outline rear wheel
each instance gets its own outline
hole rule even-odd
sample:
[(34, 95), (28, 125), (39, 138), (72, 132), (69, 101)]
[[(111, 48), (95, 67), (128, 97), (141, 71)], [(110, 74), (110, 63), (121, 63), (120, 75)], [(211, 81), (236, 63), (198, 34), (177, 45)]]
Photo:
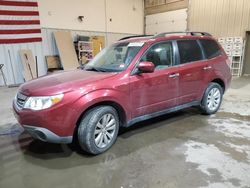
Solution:
[(208, 115), (213, 114), (217, 112), (221, 104), (223, 95), (223, 90), (219, 84), (212, 82), (211, 82), (208, 86), (205, 92), (201, 103), (201, 107), (204, 113)]
[(119, 128), (119, 118), (117, 114), (117, 112), (113, 107), (109, 106), (99, 106), (92, 109), (88, 112), (86, 114), (81, 121), (81, 122), (78, 129), (78, 137), (79, 143), (82, 148), (83, 149), (89, 153), (94, 154), (99, 154), (104, 152), (110, 148), (114, 143), (116, 140)]

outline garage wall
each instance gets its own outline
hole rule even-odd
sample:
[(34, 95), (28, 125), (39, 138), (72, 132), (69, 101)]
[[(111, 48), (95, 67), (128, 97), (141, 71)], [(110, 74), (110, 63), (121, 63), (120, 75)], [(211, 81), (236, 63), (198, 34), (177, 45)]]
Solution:
[[(7, 80), (7, 85), (12, 85), (19, 84), (24, 82), (22, 74), (23, 69), (19, 52), (22, 49), (30, 49), (32, 52), (33, 56), (37, 56), (38, 68), (38, 72), (39, 76), (41, 76), (45, 74), (47, 69), (46, 68), (44, 59), (43, 54), (43, 50), (42, 43), (40, 42), (33, 42), (35, 43), (31, 43), (11, 44), (1, 44), (0, 47), (0, 55), (1, 53), (0, 60), (0, 64), (4, 64), (3, 71), (5, 76)], [(3, 79), (1, 74), (0, 77), (0, 86), (4, 84)]]
[(244, 37), (246, 30), (250, 30), (250, 0), (190, 0), (189, 5), (189, 21), (188, 26), (190, 30), (201, 31), (206, 31), (212, 34), (217, 37), (236, 36), (240, 36)]
[[(42, 35), (43, 41), (41, 42), (30, 43), (14, 44), (4, 44), (0, 45), (0, 53), (1, 55), (0, 60), (0, 64), (4, 64), (3, 71), (7, 80), (7, 85), (11, 85), (20, 84), (24, 82), (22, 74), (22, 70), (23, 70), (19, 52), (22, 49), (28, 49), (32, 50), (33, 56), (37, 56), (38, 70), (39, 76), (45, 75), (47, 72), (47, 68), (45, 60), (45, 56), (50, 55), (58, 55), (58, 51), (54, 39), (53, 32), (58, 31), (66, 31), (63, 29), (42, 29)], [(106, 46), (111, 44), (123, 37), (128, 36), (132, 34), (120, 33), (116, 33), (94, 32), (89, 31), (71, 30), (66, 30), (71, 32), (72, 37), (75, 38), (79, 35), (83, 35), (92, 36), (96, 35), (101, 36), (105, 36), (106, 40)], [(3, 79), (0, 73), (0, 86), (4, 84)]]
[(181, 9), (179, 10), (169, 11), (167, 12), (149, 15), (146, 16), (146, 34), (152, 34), (152, 35), (164, 32), (184, 31), (187, 29), (187, 9)]
[[(38, 0), (43, 41), (34, 43), (12, 44), (4, 44), (0, 45), (0, 64), (4, 64), (3, 70), (7, 80), (8, 85), (23, 83), (22, 70), (22, 66), (19, 51), (21, 49), (31, 49), (34, 56), (37, 56), (38, 62), (39, 76), (45, 75), (47, 73), (47, 69), (45, 61), (45, 56), (50, 55), (58, 55), (58, 53), (53, 36), (53, 31), (63, 30), (67, 30), (71, 32), (73, 39), (78, 35), (85, 35), (89, 36), (98, 35), (105, 36), (106, 41), (106, 45), (109, 45), (121, 38), (126, 36), (138, 34), (143, 34), (144, 30), (144, 15), (143, 0), (63, 0)], [(0, 76), (0, 87), (4, 83), (1, 74)], [(82, 23), (78, 19), (78, 16), (84, 16)]]
[(106, 41), (105, 42), (106, 46), (108, 46), (112, 44), (122, 38), (128, 36), (132, 35), (131, 34), (119, 33), (111, 33), (99, 32), (87, 31), (75, 30), (57, 29), (42, 29), (42, 35), (43, 39), (42, 43), (43, 51), (44, 56), (50, 55), (54, 55), (58, 54), (58, 52), (55, 41), (53, 33), (56, 31), (68, 31), (70, 32), (73, 39), (75, 41), (78, 35), (85, 36), (104, 36)]
[(106, 10), (107, 26), (107, 31), (109, 32), (126, 33), (143, 34), (144, 30), (144, 13), (143, 0), (106, 0), (106, 6), (107, 12)]
[(145, 0), (145, 15), (147, 15), (161, 13), (165, 12), (170, 11), (181, 9), (184, 9), (188, 7), (188, 0)]
[[(70, 0), (72, 1), (66, 0), (38, 0), (41, 24), (42, 28), (51, 28), (74, 29), (85, 30), (100, 31), (105, 31), (105, 1), (101, 0)], [(79, 22), (78, 16), (84, 16), (83, 22)]]
[[(70, 0), (39, 0), (39, 9), (40, 13), (41, 25), (44, 28), (58, 28), (62, 29), (83, 30), (88, 31), (111, 32), (124, 33), (139, 34), (143, 34), (143, 20), (144, 16), (143, 5), (143, 0)], [(78, 19), (78, 16), (84, 16), (82, 23)]]

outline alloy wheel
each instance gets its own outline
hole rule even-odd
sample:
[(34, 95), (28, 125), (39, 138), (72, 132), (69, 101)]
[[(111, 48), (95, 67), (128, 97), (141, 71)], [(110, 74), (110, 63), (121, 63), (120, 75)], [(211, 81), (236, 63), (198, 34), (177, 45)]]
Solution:
[(115, 118), (112, 114), (108, 113), (109, 114), (104, 114), (100, 119), (96, 125), (94, 133), (95, 142), (96, 146), (100, 148), (104, 148), (108, 146), (111, 141), (113, 140), (116, 129), (116, 122)]
[(207, 102), (207, 106), (209, 109), (209, 110), (213, 111), (217, 109), (219, 107), (221, 98), (221, 94), (219, 89), (218, 88), (214, 88), (208, 93)]

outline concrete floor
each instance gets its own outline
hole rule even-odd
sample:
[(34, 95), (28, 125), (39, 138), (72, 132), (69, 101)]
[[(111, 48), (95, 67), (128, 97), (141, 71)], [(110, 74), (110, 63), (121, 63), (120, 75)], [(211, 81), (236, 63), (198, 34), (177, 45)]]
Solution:
[(11, 101), (17, 89), (0, 88), (0, 187), (37, 188), (51, 187), (70, 188), (88, 187), (129, 188), (157, 187), (172, 188), (178, 187), (182, 188), (209, 187), (213, 188), (250, 187), (250, 78), (241, 78), (233, 81), (231, 88), (225, 95), (222, 107), (216, 115), (208, 116), (201, 115), (197, 109), (189, 109), (137, 124), (120, 134), (116, 143), (108, 152), (98, 156), (90, 156), (84, 153), (75, 145), (61, 145), (45, 143), (34, 140), (20, 128), (13, 116), (11, 110)]

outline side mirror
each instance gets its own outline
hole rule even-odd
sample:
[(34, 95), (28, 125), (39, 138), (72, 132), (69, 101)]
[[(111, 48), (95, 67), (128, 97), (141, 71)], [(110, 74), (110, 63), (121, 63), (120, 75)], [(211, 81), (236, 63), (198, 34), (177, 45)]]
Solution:
[(154, 72), (155, 68), (155, 65), (151, 62), (140, 62), (138, 66), (138, 69), (140, 73), (150, 73)]

